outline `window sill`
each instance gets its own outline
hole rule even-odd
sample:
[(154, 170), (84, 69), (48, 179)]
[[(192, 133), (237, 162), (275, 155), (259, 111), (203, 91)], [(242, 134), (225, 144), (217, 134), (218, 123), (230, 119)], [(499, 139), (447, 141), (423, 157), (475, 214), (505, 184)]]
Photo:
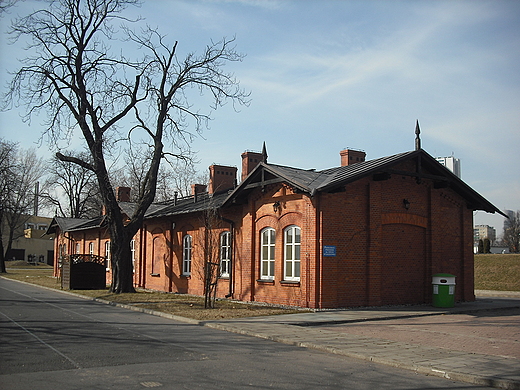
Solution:
[(229, 280), (231, 278), (228, 276), (219, 276), (219, 279), (225, 280)]
[(257, 283), (266, 284), (274, 285), (275, 281), (271, 279), (256, 279)]
[(191, 274), (184, 274), (180, 276), (183, 278), (190, 279), (191, 279)]
[(150, 276), (155, 277), (160, 277), (160, 274), (158, 273), (151, 273)]
[(298, 287), (300, 286), (300, 281), (292, 280), (284, 280), (280, 281), (281, 286), (282, 285)]

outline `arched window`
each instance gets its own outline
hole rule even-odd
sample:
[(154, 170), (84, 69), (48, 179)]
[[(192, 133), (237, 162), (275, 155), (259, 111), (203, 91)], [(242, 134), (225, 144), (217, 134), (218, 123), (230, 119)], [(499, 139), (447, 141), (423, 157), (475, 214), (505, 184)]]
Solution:
[(91, 242), (89, 244), (89, 254), (92, 255), (94, 254), (94, 244), (95, 243)]
[(299, 281), (300, 279), (300, 263), (301, 231), (300, 227), (292, 225), (284, 230), (284, 280)]
[(223, 232), (220, 236), (220, 277), (230, 277), (231, 257), (231, 234), (228, 230), (227, 232)]
[(80, 244), (78, 241), (76, 244), (76, 252), (74, 253), (79, 254), (80, 254)]
[(192, 250), (192, 237), (189, 235), (185, 235), (183, 239), (183, 257), (182, 274), (188, 277), (191, 273)]
[(276, 236), (274, 228), (267, 227), (261, 231), (261, 279), (274, 280), (275, 262), (275, 238)]

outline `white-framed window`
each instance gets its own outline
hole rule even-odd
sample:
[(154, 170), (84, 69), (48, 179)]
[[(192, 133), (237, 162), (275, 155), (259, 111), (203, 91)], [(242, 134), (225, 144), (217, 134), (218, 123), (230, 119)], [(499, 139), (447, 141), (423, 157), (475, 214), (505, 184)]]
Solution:
[(231, 234), (228, 230), (227, 232), (223, 232), (220, 236), (220, 277), (230, 277), (231, 257)]
[(131, 255), (132, 263), (134, 272), (135, 274), (135, 269), (136, 251), (136, 244), (135, 239), (132, 239), (130, 243)]
[(59, 253), (60, 257), (64, 257), (66, 254), (66, 244), (61, 244), (59, 247)]
[(188, 277), (191, 273), (192, 250), (192, 239), (191, 235), (185, 235), (183, 238), (183, 257), (182, 274)]
[(274, 280), (275, 260), (275, 240), (276, 236), (274, 228), (267, 227), (261, 231), (261, 279)]
[(287, 227), (284, 231), (284, 280), (299, 281), (300, 279), (300, 267), (301, 245), (301, 228), (295, 225)]
[(80, 243), (78, 243), (80, 242), (76, 243), (76, 249), (75, 253), (78, 254), (80, 254)]
[(105, 244), (105, 265), (107, 270), (109, 270), (111, 265), (111, 245), (110, 241), (106, 241)]
[(95, 243), (91, 242), (89, 244), (89, 254), (92, 255), (94, 254), (94, 244)]

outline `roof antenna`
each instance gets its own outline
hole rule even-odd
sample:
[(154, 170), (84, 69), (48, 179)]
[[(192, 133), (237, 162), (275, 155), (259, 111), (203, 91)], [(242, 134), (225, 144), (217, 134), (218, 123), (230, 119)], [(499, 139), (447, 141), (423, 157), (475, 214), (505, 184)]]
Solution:
[(421, 148), (420, 132), (419, 124), (418, 120), (416, 120), (415, 135), (416, 133), (415, 144), (415, 150), (420, 150)]
[(265, 141), (264, 141), (262, 150), (262, 154), (263, 162), (266, 163), (267, 163), (267, 159), (268, 157), (266, 147)]

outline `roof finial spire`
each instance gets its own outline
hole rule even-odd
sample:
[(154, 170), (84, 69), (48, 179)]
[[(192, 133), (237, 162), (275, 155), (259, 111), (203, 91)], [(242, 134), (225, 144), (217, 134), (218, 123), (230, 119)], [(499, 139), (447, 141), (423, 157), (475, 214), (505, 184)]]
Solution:
[(263, 162), (266, 163), (267, 163), (267, 159), (268, 157), (266, 148), (266, 144), (264, 140), (263, 145), (262, 152)]
[(415, 135), (416, 133), (415, 144), (415, 150), (420, 150), (421, 148), (421, 140), (419, 134), (420, 136), (420, 129), (418, 120), (416, 120)]

